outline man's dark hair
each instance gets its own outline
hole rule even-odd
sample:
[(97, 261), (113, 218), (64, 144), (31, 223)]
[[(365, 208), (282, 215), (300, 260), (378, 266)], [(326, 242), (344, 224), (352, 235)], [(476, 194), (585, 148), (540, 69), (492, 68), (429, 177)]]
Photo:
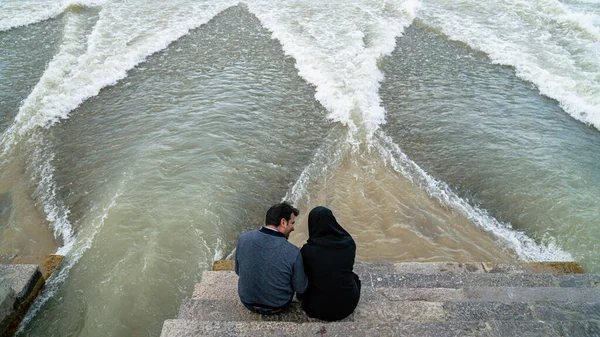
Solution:
[(270, 225), (279, 226), (281, 218), (287, 219), (285, 220), (289, 222), (292, 212), (296, 217), (299, 213), (299, 210), (287, 202), (284, 202), (274, 205), (267, 211), (265, 224)]

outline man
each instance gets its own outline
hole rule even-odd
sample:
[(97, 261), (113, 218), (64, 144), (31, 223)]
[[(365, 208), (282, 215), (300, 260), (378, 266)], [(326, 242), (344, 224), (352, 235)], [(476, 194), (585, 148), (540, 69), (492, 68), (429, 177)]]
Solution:
[(294, 229), (295, 218), (299, 213), (298, 209), (285, 202), (273, 206), (267, 211), (265, 225), (259, 230), (250, 231), (242, 234), (238, 240), (235, 255), (235, 272), (239, 275), (238, 286), (238, 293), (241, 301), (249, 310), (261, 314), (274, 314), (279, 313), (288, 308), (292, 300), (294, 293), (302, 294), (306, 289), (308, 282), (304, 269), (302, 258), (299, 248), (288, 242), (289, 235)]

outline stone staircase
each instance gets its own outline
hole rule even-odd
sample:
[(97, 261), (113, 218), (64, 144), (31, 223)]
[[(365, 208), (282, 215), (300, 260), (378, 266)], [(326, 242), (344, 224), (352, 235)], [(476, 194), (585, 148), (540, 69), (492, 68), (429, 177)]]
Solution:
[(361, 300), (354, 313), (342, 321), (329, 323), (310, 318), (302, 310), (299, 303), (292, 303), (290, 310), (280, 315), (268, 316), (251, 313), (240, 303), (237, 293), (237, 277), (233, 271), (208, 271), (203, 274), (202, 281), (196, 285), (192, 297), (183, 301), (177, 319), (165, 320), (161, 336), (407, 336), (600, 336), (600, 275), (586, 274), (574, 263), (526, 263), (518, 264), (482, 263), (356, 263), (355, 270), (362, 280)]

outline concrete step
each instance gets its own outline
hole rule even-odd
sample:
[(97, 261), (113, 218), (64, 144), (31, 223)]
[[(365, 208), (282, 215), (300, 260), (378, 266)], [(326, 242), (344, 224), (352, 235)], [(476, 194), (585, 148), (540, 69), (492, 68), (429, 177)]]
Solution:
[(262, 315), (251, 312), (237, 299), (228, 301), (222, 300), (184, 299), (181, 304), (178, 316), (179, 319), (196, 319), (214, 321), (271, 321), (310, 322), (318, 321), (307, 316), (301, 308), (299, 303), (293, 302), (288, 310), (281, 314), (277, 315)]
[(372, 288), (368, 287), (363, 289), (361, 296), (362, 300), (379, 301), (383, 298), (390, 301), (428, 301), (437, 302), (480, 301), (491, 301), (507, 303), (514, 302), (536, 302), (543, 301), (566, 302), (600, 302), (600, 288), (567, 288), (545, 287), (526, 288), (516, 287), (469, 287), (456, 289), (452, 288)]
[[(354, 266), (355, 272), (359, 273), (368, 272), (389, 272), (387, 273), (402, 272), (428, 274), (432, 274), (444, 272), (455, 273), (540, 273), (563, 274), (581, 274), (585, 272), (576, 262), (468, 262), (404, 262), (400, 263), (378, 262), (357, 262)], [(216, 260), (213, 265), (213, 271), (233, 271), (234, 267), (233, 261), (229, 260)]]
[(177, 319), (164, 321), (161, 337), (233, 336), (343, 336), (347, 337), (360, 336), (429, 336), (434, 337), (467, 336), (505, 336), (509, 337), (520, 336), (540, 337), (565, 336), (600, 336), (600, 324), (596, 321), (570, 321), (554, 322), (532, 321), (496, 321), (426, 322), (396, 322), (392, 323), (378, 322), (337, 322), (329, 323), (317, 322), (307, 323), (277, 322), (233, 322), (190, 320)]
[[(383, 289), (380, 293), (385, 296), (399, 300), (423, 300), (442, 301), (465, 300), (482, 300), (513, 301), (523, 297), (523, 301), (553, 300), (560, 301), (568, 301), (592, 299), (597, 302), (600, 297), (600, 276), (587, 274), (567, 274), (561, 275), (521, 273), (517, 274), (488, 274), (484, 273), (460, 274), (439, 273), (435, 274), (397, 273), (392, 274), (382, 273), (371, 273), (362, 276), (362, 297), (373, 295), (370, 288)], [(192, 295), (193, 299), (213, 299), (232, 300), (237, 299), (237, 286), (238, 276), (233, 272), (212, 272), (208, 271), (203, 274), (201, 283), (196, 284)], [(400, 290), (390, 290), (396, 288)]]
[(220, 271), (216, 272), (210, 271), (205, 271), (202, 276), (201, 282), (196, 284), (191, 298), (200, 299), (219, 299), (228, 300), (238, 298), (238, 276), (232, 271)]
[(412, 273), (399, 273), (369, 272), (360, 274), (363, 286), (369, 286), (377, 288), (389, 288), (393, 287), (416, 288), (453, 288), (476, 287), (562, 287), (585, 288), (595, 288), (600, 287), (600, 275), (590, 274), (544, 274), (522, 273), (509, 274), (499, 273), (467, 273), (463, 274), (443, 273), (430, 274)]
[(485, 336), (600, 336), (600, 275), (578, 274), (581, 270), (576, 264), (560, 263), (450, 263), (357, 263), (354, 270), (362, 279), (361, 301), (353, 314), (340, 322), (328, 323), (310, 318), (303, 312), (299, 303), (292, 303), (290, 310), (279, 315), (269, 316), (253, 314), (240, 303), (237, 293), (238, 276), (232, 271), (204, 272), (201, 283), (196, 284), (192, 297), (182, 302), (178, 319), (165, 322), (162, 336), (237, 336), (294, 335), (369, 336), (375, 335), (420, 336), (460, 336), (464, 335)]
[[(450, 320), (455, 321), (488, 320), (542, 320), (546, 321), (565, 320), (600, 320), (600, 302), (507, 302), (488, 301), (484, 302), (468, 301), (446, 302), (414, 301), (377, 301), (361, 300), (354, 313), (343, 321), (354, 322), (439, 322)], [(186, 299), (181, 304), (178, 319), (190, 319), (224, 321), (284, 321), (300, 323), (318, 321), (307, 316), (302, 310), (299, 303), (294, 303), (288, 311), (279, 315), (261, 315), (250, 312), (237, 300), (233, 301)]]
[[(434, 302), (457, 301), (486, 301), (509, 302), (525, 302), (548, 301), (567, 302), (571, 301), (578, 302), (600, 302), (600, 288), (544, 287), (525, 288), (521, 287), (476, 287), (454, 288), (407, 288), (399, 287), (377, 288), (364, 285), (361, 291), (361, 301), (430, 301)], [(205, 272), (201, 283), (196, 284), (193, 294), (192, 299), (239, 301), (237, 290), (237, 277), (234, 273), (220, 272)]]
[[(280, 315), (262, 315), (253, 313), (244, 307), (239, 300), (232, 301), (214, 300), (204, 300), (186, 299), (181, 302), (178, 319), (195, 319), (221, 321), (278, 321), (302, 323), (307, 322), (318, 322), (318, 320), (307, 316), (302, 309), (300, 303), (292, 303), (290, 309)], [(365, 301), (360, 303), (353, 314), (343, 320), (348, 322), (355, 321), (444, 321), (446, 317), (442, 303), (419, 301), (415, 302), (391, 301), (377, 303)]]

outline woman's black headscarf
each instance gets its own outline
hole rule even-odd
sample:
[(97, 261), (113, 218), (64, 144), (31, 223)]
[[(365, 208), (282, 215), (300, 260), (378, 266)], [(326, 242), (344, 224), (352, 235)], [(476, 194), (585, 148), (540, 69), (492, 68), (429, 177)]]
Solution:
[(309, 238), (307, 242), (309, 244), (314, 244), (320, 246), (334, 248), (339, 247), (339, 248), (354, 244), (353, 240), (349, 233), (339, 225), (331, 210), (322, 206), (318, 206), (311, 210), (309, 214), (308, 220)]

